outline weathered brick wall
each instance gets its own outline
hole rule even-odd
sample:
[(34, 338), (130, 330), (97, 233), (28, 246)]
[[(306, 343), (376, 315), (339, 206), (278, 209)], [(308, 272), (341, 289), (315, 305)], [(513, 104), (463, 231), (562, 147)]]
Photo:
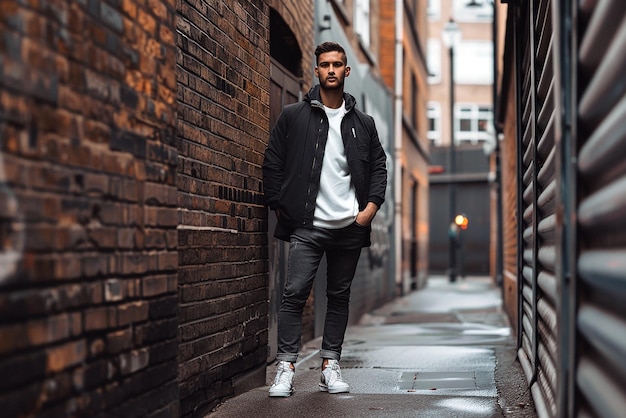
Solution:
[(269, 7), (262, 0), (217, 1), (181, 0), (177, 2), (178, 85), (179, 219), (180, 352), (179, 365), (181, 416), (191, 415), (194, 410), (206, 410), (218, 399), (234, 395), (237, 381), (244, 376), (248, 384), (262, 385), (265, 381), (268, 310), (267, 209), (263, 206), (261, 165), (269, 131)]
[(177, 154), (175, 141), (176, 99), (175, 11), (173, 1), (56, 1), (30, 2), (3, 0), (0, 4), (0, 372), (0, 403), (3, 416), (148, 416), (178, 415), (177, 346), (177, 205), (176, 176)]

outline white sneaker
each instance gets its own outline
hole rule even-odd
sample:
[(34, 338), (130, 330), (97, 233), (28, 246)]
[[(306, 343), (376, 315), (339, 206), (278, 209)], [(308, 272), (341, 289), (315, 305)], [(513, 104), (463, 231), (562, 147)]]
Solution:
[(339, 361), (330, 359), (321, 374), (321, 382), (319, 383), (320, 391), (327, 392), (332, 394), (349, 392), (349, 385), (345, 382), (342, 379)]
[(269, 397), (289, 397), (293, 392), (293, 381), (295, 373), (295, 370), (291, 368), (291, 363), (286, 361), (280, 361), (277, 365), (277, 373), (273, 384), (269, 390)]

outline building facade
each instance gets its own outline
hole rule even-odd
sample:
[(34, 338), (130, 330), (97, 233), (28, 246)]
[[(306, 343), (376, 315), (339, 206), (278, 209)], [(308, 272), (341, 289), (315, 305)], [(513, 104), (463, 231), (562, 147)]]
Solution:
[(426, 54), (427, 27), (426, 2), (422, 0), (408, 1), (380, 0), (380, 63), (382, 79), (394, 96), (394, 131), (393, 158), (394, 174), (389, 180), (394, 192), (394, 230), (392, 235), (394, 239), (397, 294), (403, 294), (421, 287), (426, 283), (428, 267), (429, 228), (428, 221), (429, 217), (428, 202), (429, 190), (428, 177), (429, 151), (426, 114), (428, 93)]

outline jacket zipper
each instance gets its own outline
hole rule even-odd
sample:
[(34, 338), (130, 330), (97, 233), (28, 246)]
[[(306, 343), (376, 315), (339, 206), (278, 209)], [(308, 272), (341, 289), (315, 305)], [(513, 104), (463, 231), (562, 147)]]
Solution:
[(304, 226), (306, 223), (306, 214), (308, 210), (310, 197), (311, 193), (312, 182), (317, 158), (317, 154), (319, 146), (320, 133), (322, 128), (322, 125), (324, 121), (323, 115), (320, 120), (320, 123), (316, 137), (316, 141), (314, 154), (308, 188), (307, 192), (307, 196), (305, 204), (305, 211), (304, 213), (305, 217), (302, 222)]

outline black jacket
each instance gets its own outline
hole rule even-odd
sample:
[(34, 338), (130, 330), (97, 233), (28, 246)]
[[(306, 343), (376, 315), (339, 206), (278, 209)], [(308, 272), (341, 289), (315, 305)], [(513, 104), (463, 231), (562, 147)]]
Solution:
[[(280, 209), (280, 218), (274, 235), (279, 239), (288, 240), (292, 230), (297, 227), (312, 228), (316, 199), (319, 189), (320, 176), (329, 126), (320, 96), (320, 88), (317, 84), (305, 96), (303, 101), (285, 106), (271, 132), (263, 164), (264, 190), (267, 203), (271, 210)], [(364, 209), (369, 201), (380, 207), (384, 201), (387, 181), (386, 155), (380, 143), (374, 121), (372, 117), (356, 109), (356, 101), (350, 94), (344, 93), (346, 112), (341, 125), (341, 131), (352, 181), (354, 185), (360, 210)]]

